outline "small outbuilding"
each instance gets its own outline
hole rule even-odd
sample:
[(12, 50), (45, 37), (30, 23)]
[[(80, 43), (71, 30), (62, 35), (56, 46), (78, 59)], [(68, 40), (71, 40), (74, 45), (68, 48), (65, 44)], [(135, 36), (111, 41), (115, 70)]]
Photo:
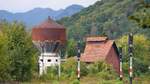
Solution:
[(81, 54), (81, 60), (82, 62), (91, 63), (98, 61), (104, 61), (109, 64), (112, 65), (112, 66), (117, 73), (119, 73), (119, 67), (120, 63), (119, 54), (117, 47), (114, 40), (110, 40), (106, 37), (87, 37), (86, 42), (86, 44), (85, 48), (84, 53)]

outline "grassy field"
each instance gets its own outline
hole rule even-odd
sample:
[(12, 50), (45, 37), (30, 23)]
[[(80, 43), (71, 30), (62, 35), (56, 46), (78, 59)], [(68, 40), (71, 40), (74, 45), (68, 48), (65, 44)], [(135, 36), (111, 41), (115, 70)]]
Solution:
[[(57, 81), (59, 80), (47, 81), (39, 81), (35, 80), (31, 82), (26, 82), (20, 84), (129, 84), (129, 82), (128, 78), (126, 78), (122, 81), (120, 81), (120, 80), (116, 78), (116, 80), (112, 79), (114, 80), (106, 80), (102, 78), (98, 78), (94, 76), (85, 76), (87, 77), (82, 77), (80, 81), (80, 83), (77, 79), (71, 80), (69, 80), (65, 79), (67, 80), (63, 80)], [(149, 84), (150, 82), (150, 78), (136, 78), (133, 80), (133, 84)]]

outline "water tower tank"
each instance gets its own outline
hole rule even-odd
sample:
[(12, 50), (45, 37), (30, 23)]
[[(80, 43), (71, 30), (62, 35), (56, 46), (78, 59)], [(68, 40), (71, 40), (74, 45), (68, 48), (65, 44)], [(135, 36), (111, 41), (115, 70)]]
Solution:
[(64, 46), (64, 45), (66, 41), (66, 31), (65, 27), (59, 24), (54, 21), (49, 17), (48, 19), (39, 25), (34, 27), (32, 30), (32, 40), (33, 42), (36, 46), (42, 53), (42, 51), (49, 52), (57, 52), (60, 47)]
[(59, 24), (54, 21), (49, 17), (48, 19), (39, 25), (35, 26), (32, 30), (32, 40), (34, 44), (39, 50), (41, 53), (41, 55), (39, 57), (39, 74), (42, 75), (42, 74), (47, 72), (47, 67), (52, 66), (59, 65), (60, 68), (61, 57), (60, 59), (59, 51), (63, 48), (64, 44), (65, 46), (66, 38), (66, 31), (65, 27)]

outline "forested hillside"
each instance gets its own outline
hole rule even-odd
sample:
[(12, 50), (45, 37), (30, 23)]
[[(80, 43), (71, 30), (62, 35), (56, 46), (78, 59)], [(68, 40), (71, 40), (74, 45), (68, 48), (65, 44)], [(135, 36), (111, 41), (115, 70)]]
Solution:
[(137, 21), (131, 20), (130, 21), (130, 16), (134, 15), (135, 12), (140, 5), (138, 4), (141, 4), (140, 0), (102, 0), (95, 3), (96, 4), (89, 6), (91, 7), (86, 8), (80, 12), (76, 14), (71, 17), (67, 17), (62, 19), (59, 21), (60, 23), (65, 25), (68, 29), (68, 37), (71, 38), (80, 38), (91, 35), (107, 35), (110, 37), (108, 38), (114, 39), (128, 33), (128, 32), (139, 33), (143, 33), (147, 35), (148, 35), (149, 29), (141, 30), (139, 24), (135, 22)]

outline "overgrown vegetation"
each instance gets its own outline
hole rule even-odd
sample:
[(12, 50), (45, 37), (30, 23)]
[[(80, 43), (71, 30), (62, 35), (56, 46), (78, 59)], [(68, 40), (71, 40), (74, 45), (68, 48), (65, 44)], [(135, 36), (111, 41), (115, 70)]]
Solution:
[(17, 23), (15, 22), (10, 24), (10, 23), (5, 22), (1, 22), (1, 27), (0, 44), (0, 81), (5, 81), (9, 80), (14, 81), (26, 81), (31, 79), (32, 77), (33, 69), (35, 68), (35, 64), (36, 58), (34, 56), (36, 53), (34, 48), (33, 47), (32, 42), (30, 36), (25, 30), (25, 26), (22, 24)]
[[(24, 28), (25, 28), (22, 24), (18, 23), (11, 23), (1, 22), (0, 43), (0, 81), (32, 81), (33, 83), (46, 82), (54, 84), (61, 84), (59, 83), (66, 84), (79, 84), (79, 82), (76, 77), (77, 77), (76, 72), (76, 58), (74, 57), (69, 58), (66, 62), (62, 63), (61, 68), (61, 76), (59, 79), (58, 76), (57, 67), (51, 67), (48, 69), (48, 73), (43, 75), (44, 76), (39, 77), (37, 69), (37, 63), (38, 56), (36, 51), (33, 47), (32, 40), (31, 42), (30, 34), (25, 31)], [(97, 84), (112, 84), (117, 83), (119, 84), (128, 83), (128, 64), (127, 43), (127, 36), (123, 36), (123, 37), (119, 39), (117, 43), (118, 45), (123, 47), (125, 52), (124, 53), (124, 66), (123, 64), (124, 72), (124, 78), (123, 82), (120, 81), (118, 76), (113, 70), (111, 66), (103, 62), (97, 62), (93, 64), (86, 65), (85, 63), (81, 63), (81, 79), (80, 83), (83, 84), (92, 83)], [(142, 35), (136, 35), (134, 38), (134, 60), (135, 58), (134, 65), (134, 69), (136, 69), (134, 77), (136, 78), (134, 80), (135, 84), (136, 84), (137, 81), (143, 83), (148, 83), (148, 79), (149, 77), (150, 71), (148, 71), (148, 67), (150, 58), (149, 57), (150, 41), (146, 36)], [(70, 44), (70, 47), (75, 47), (76, 43), (75, 44), (73, 40)], [(73, 51), (77, 49), (75, 48), (71, 50)], [(75, 55), (76, 53), (72, 54), (69, 55)], [(68, 47), (68, 49), (72, 49), (70, 48)], [(71, 53), (73, 52), (68, 52)]]
[[(64, 18), (57, 22), (64, 24), (67, 28), (68, 40), (65, 55), (67, 52), (67, 57), (69, 57), (66, 62), (62, 63), (61, 68), (61, 76), (62, 77), (58, 78), (58, 73), (57, 71), (58, 67), (51, 67), (48, 69), (48, 73), (43, 75), (44, 76), (39, 77), (37, 67), (38, 52), (33, 46), (31, 39), (31, 34), (25, 30), (25, 26), (23, 24), (15, 22), (14, 23), (0, 22), (0, 82), (11, 81), (24, 81), (28, 82), (30, 81), (37, 84), (42, 82), (46, 82), (54, 84), (80, 84), (78, 83), (85, 84), (128, 84), (128, 67), (129, 69), (128, 63), (129, 59), (128, 54), (127, 33), (132, 32), (135, 34), (134, 39), (134, 62), (133, 60), (134, 66), (134, 84), (149, 84), (150, 75), (150, 71), (147, 66), (150, 66), (150, 51), (149, 53), (150, 47), (150, 40), (149, 35), (150, 37), (149, 29), (141, 29), (141, 27), (148, 28), (149, 26), (149, 19), (150, 15), (149, 7), (143, 5), (137, 0), (101, 0), (87, 8), (83, 9), (80, 13), (76, 14), (71, 17)], [(123, 81), (119, 81), (118, 75), (114, 71), (111, 66), (103, 62), (98, 62), (88, 65), (84, 63), (81, 63), (81, 81), (79, 82), (76, 77), (76, 60), (74, 56), (76, 56), (76, 48), (77, 40), (86, 39), (85, 38), (90, 35), (107, 35), (111, 39), (117, 40), (117, 45), (123, 47), (123, 67), (124, 77)], [(80, 42), (82, 42), (82, 50), (84, 50), (84, 44), (85, 46), (84, 40)], [(136, 8), (140, 7), (140, 9)]]
[(150, 28), (150, 0), (139, 0), (138, 6), (134, 8), (136, 9), (134, 10), (135, 12), (129, 16), (129, 19), (133, 20), (138, 23), (138, 24), (140, 27), (145, 29), (146, 28)]
[[(100, 83), (102, 79), (104, 83), (105, 82), (107, 81), (105, 80), (114, 80), (114, 84), (116, 80), (117, 81), (119, 82), (118, 77), (118, 76), (110, 65), (108, 65), (104, 62), (98, 62), (91, 64), (87, 65), (87, 64), (81, 62), (81, 82), (85, 83), (86, 84), (87, 84), (87, 82), (88, 80), (90, 83), (88, 84), (94, 83), (94, 84), (99, 83)], [(68, 59), (67, 60), (66, 62), (62, 64), (61, 69), (61, 76), (59, 79), (58, 76), (57, 67), (53, 67), (49, 68), (48, 72), (47, 74), (42, 76), (42, 80), (44, 80), (44, 82), (56, 82), (56, 81), (62, 84), (79, 84), (79, 81), (77, 79), (77, 63), (75, 58), (72, 57)], [(96, 80), (91, 80), (94, 78)], [(89, 80), (86, 79), (88, 79), (89, 77)], [(87, 81), (84, 81), (86, 80), (87, 80)]]
[[(134, 49), (133, 52), (134, 50), (133, 58), (134, 62), (133, 60), (134, 77), (137, 78), (135, 77), (140, 78), (138, 77), (143, 76), (147, 74), (148, 75), (150, 70), (148, 68), (150, 64), (149, 62), (150, 58), (149, 54), (150, 56), (149, 48), (150, 50), (150, 41), (147, 36), (136, 34), (138, 35), (134, 35), (134, 40), (133, 45)], [(128, 36), (124, 36), (119, 39), (117, 41), (118, 46), (119, 46), (123, 48), (123, 69), (126, 77), (128, 74), (129, 61), (128, 46)]]

